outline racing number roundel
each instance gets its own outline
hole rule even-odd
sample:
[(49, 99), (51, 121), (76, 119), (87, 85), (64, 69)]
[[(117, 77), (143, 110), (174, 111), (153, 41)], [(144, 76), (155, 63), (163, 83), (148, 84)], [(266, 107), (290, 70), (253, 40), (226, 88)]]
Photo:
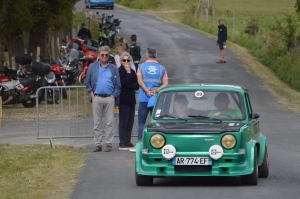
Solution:
[(162, 149), (162, 153), (163, 157), (164, 157), (169, 160), (173, 158), (174, 156), (175, 158), (176, 151), (175, 147), (172, 145), (165, 145)]
[(212, 159), (216, 160), (220, 159), (223, 155), (223, 150), (221, 146), (217, 145), (212, 145), (214, 146), (211, 146), (209, 150), (209, 154)]
[(195, 93), (195, 97), (199, 98), (203, 97), (204, 93), (201, 91), (196, 91)]

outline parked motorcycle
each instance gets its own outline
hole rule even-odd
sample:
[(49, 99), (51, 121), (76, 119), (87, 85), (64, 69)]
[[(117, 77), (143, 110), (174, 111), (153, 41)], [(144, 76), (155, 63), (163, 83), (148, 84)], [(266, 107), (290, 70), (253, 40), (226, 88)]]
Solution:
[(82, 63), (82, 70), (78, 78), (78, 82), (80, 86), (81, 85), (85, 84), (85, 81), (86, 75), (89, 65), (97, 60), (97, 55), (96, 50), (95, 48), (88, 45), (87, 45), (84, 51), (85, 55), (84, 57), (80, 58), (80, 60)]
[[(15, 58), (15, 62), (21, 65), (21, 67), (19, 70), (11, 69), (7, 67), (4, 67), (3, 71), (4, 75), (0, 84), (0, 88), (1, 94), (3, 100), (2, 104), (9, 104), (18, 103), (19, 101), (15, 94), (16, 94), (16, 90), (15, 87), (19, 79), (27, 77), (31, 75), (31, 66), (32, 58), (31, 56), (26, 54), (21, 54), (23, 55), (17, 55)], [(7, 81), (2, 81), (4, 80), (9, 80)], [(9, 77), (8, 79), (5, 77)]]
[[(65, 83), (62, 77), (62, 75), (65, 75), (66, 73), (65, 65), (64, 67), (61, 60), (53, 60), (51, 64), (51, 70), (55, 76), (56, 81), (58, 86), (65, 86)], [(67, 93), (65, 88), (61, 88), (62, 97), (63, 99), (67, 99)], [(46, 58), (41, 55), (40, 54), (40, 58), (41, 58), (43, 62), (48, 62), (51, 60), (48, 58)], [(50, 86), (53, 83), (48, 81)], [(47, 80), (49, 77), (51, 80), (50, 74), (48, 78), (46, 75)]]
[(49, 64), (41, 62), (36, 62), (32, 64), (31, 71), (31, 75), (27, 77), (17, 80), (15, 86), (14, 85), (15, 91), (14, 89), (13, 97), (16, 102), (21, 102), (23, 106), (27, 108), (36, 106), (36, 97), (38, 98), (38, 102), (41, 102), (44, 98), (44, 94), (43, 92), (39, 92), (38, 96), (36, 96), (36, 92), (38, 88), (43, 87), (48, 85), (48, 82), (45, 77), (51, 70), (51, 66)]
[(77, 79), (77, 78), (81, 72), (81, 68), (79, 60), (79, 58), (84, 56), (84, 52), (83, 55), (80, 55), (80, 51), (77, 50), (73, 48), (69, 50), (69, 51), (65, 56), (62, 62), (63, 62), (64, 66), (65, 64), (66, 74), (61, 76), (64, 81), (66, 86), (67, 85), (72, 85), (76, 83)]
[(0, 94), (2, 97), (3, 104), (7, 103), (9, 99), (10, 93), (9, 91), (13, 89), (14, 89), (15, 82), (17, 81), (17, 70), (11, 69), (5, 66), (2, 71), (0, 71), (1, 74), (0, 79)]
[[(98, 40), (100, 46), (109, 45), (107, 46), (112, 47), (115, 43), (118, 37), (119, 31), (121, 29), (119, 26), (121, 22), (119, 19), (114, 19), (113, 16), (115, 15), (108, 15), (104, 13), (103, 12), (101, 20), (99, 22), (99, 30), (100, 32)], [(97, 14), (99, 14), (98, 12)]]

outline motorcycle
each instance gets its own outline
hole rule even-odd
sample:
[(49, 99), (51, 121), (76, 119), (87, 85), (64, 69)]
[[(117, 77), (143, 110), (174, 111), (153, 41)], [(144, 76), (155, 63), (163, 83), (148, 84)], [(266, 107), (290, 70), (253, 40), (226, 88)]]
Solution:
[(69, 50), (69, 51), (66, 55), (62, 61), (62, 62), (64, 65), (66, 70), (66, 74), (61, 76), (64, 81), (66, 86), (67, 85), (72, 85), (76, 83), (77, 79), (77, 78), (81, 72), (80, 61), (79, 63), (79, 58), (84, 56), (84, 53), (79, 53), (81, 52), (73, 48)]
[[(53, 60), (51, 64), (51, 70), (55, 76), (56, 81), (58, 86), (65, 86), (65, 83), (62, 77), (62, 75), (64, 75), (66, 74), (66, 70), (64, 66), (61, 61), (62, 60)], [(61, 88), (61, 91), (63, 99), (67, 99), (67, 93), (65, 88)], [(43, 62), (48, 62), (49, 64), (49, 58), (44, 58), (41, 54), (40, 57), (41, 58)], [(52, 79), (52, 75), (51, 77), (49, 73), (49, 76), (46, 76), (46, 78), (50, 80), (49, 85), (51, 85), (53, 84), (51, 80)]]
[(1, 79), (0, 88), (1, 95), (3, 100), (2, 104), (9, 104), (18, 103), (18, 100), (15, 95), (15, 86), (19, 79), (30, 76), (31, 74), (30, 69), (31, 71), (31, 66), (32, 58), (31, 56), (26, 54), (21, 54), (23, 55), (17, 55), (15, 58), (15, 62), (21, 65), (21, 67), (19, 70), (11, 69), (7, 67), (4, 67), (2, 73), (4, 73), (4, 74)]
[[(47, 104), (52, 104), (54, 103), (59, 104), (60, 93), (60, 89), (58, 88), (48, 88), (50, 89), (45, 89), (44, 94), (45, 92), (44, 99)], [(56, 76), (52, 71), (46, 75), (45, 78), (46, 79), (48, 83), (47, 85), (50, 86), (58, 86), (58, 83), (56, 79)]]
[(119, 31), (121, 29), (119, 26), (121, 22), (121, 20), (112, 18), (115, 15), (108, 15), (104, 13), (103, 12), (102, 17), (99, 23), (99, 30), (100, 32), (98, 40), (100, 46), (109, 45), (107, 46), (112, 47), (115, 43), (118, 37)]
[[(87, 70), (89, 66), (89, 64), (95, 61), (96, 61), (97, 57), (97, 47), (99, 46), (97, 41), (96, 40), (88, 39), (85, 40), (77, 39), (72, 38), (68, 43), (66, 46), (62, 46), (63, 49), (64, 47), (65, 54), (67, 57), (70, 52), (70, 49), (74, 49), (78, 50), (79, 54), (78, 56), (80, 63), (81, 67), (79, 69), (78, 83), (81, 85), (84, 84)], [(64, 39), (63, 42), (65, 42)], [(74, 56), (76, 56), (75, 53)]]
[(91, 46), (87, 45), (85, 51), (84, 50), (85, 56), (84, 55), (81, 59), (80, 57), (80, 61), (82, 62), (82, 71), (79, 76), (78, 78), (78, 82), (80, 86), (81, 85), (85, 84), (85, 81), (86, 75), (89, 65), (97, 60), (97, 56), (96, 49), (91, 48)]
[(11, 94), (10, 91), (14, 89), (15, 82), (16, 82), (18, 77), (17, 76), (17, 70), (11, 69), (7, 67), (4, 67), (2, 71), (0, 71), (0, 72), (2, 75), (0, 77), (0, 94), (2, 97), (3, 104), (7, 104), (9, 102), (13, 103), (10, 98)]
[(20, 102), (26, 108), (34, 107), (36, 104), (36, 98), (38, 98), (38, 102), (40, 103), (44, 98), (44, 94), (43, 92), (39, 92), (38, 96), (36, 96), (36, 91), (41, 87), (47, 86), (49, 84), (45, 77), (51, 70), (51, 66), (49, 64), (41, 62), (36, 62), (32, 64), (30, 76), (20, 79), (18, 79), (15, 83), (14, 90), (12, 90), (12, 96), (15, 102)]

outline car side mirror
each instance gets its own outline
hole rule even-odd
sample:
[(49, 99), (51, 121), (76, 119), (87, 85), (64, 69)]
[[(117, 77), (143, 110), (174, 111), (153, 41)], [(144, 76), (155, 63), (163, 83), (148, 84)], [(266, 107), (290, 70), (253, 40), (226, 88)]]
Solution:
[(251, 118), (254, 119), (258, 119), (260, 117), (259, 113), (252, 113)]

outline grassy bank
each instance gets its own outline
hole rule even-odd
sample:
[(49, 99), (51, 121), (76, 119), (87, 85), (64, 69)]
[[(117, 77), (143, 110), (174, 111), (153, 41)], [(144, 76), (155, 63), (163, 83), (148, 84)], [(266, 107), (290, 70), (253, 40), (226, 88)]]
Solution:
[(0, 150), (1, 159), (0, 164), (0, 198), (60, 198), (69, 198), (72, 191), (72, 188), (76, 182), (75, 178), (81, 170), (83, 166), (86, 148), (72, 148), (65, 146), (56, 146), (55, 150), (46, 145), (10, 145), (0, 144)]

